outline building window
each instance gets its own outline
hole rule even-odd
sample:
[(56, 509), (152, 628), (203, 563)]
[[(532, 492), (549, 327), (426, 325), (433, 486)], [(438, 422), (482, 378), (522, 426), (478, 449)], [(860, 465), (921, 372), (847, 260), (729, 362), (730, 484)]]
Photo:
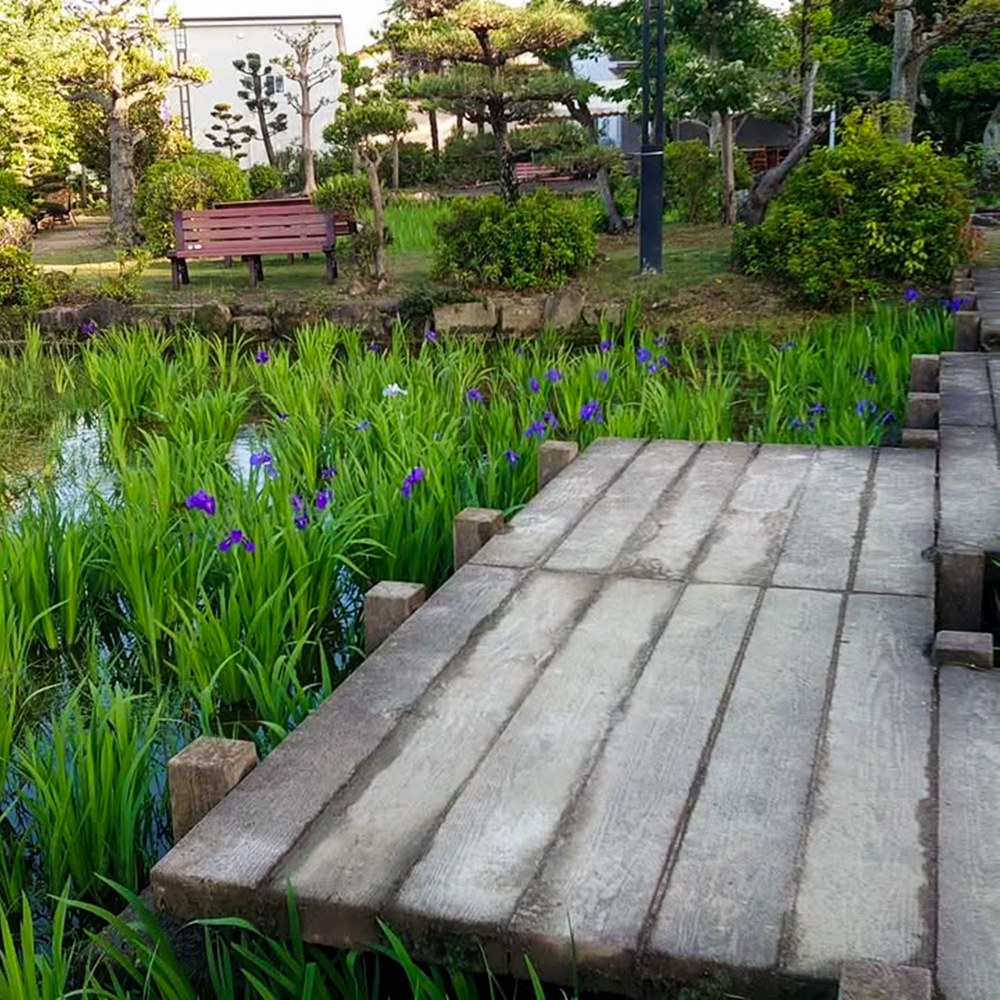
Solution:
[(265, 76), (264, 83), (267, 96), (284, 93), (284, 79), (283, 75), (277, 74), (269, 74)]

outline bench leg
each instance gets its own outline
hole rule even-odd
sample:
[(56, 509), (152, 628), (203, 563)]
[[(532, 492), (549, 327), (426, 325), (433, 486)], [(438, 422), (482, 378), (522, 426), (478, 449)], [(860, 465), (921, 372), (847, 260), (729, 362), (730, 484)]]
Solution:
[(224, 267), (228, 268), (232, 268), (233, 264), (233, 258), (230, 256), (225, 256), (223, 260), (224, 260)]
[(296, 259), (294, 253), (288, 253), (287, 256), (287, 262), (289, 265), (293, 265)]
[(258, 284), (258, 274), (257, 259), (251, 256), (250, 255), (247, 259), (250, 282), (250, 288), (256, 288)]
[(181, 282), (180, 261), (176, 259), (171, 259), (171, 279), (172, 289), (175, 291), (179, 291), (181, 287)]
[(302, 254), (302, 259), (305, 260), (309, 260), (311, 255), (307, 252), (303, 253)]
[(254, 259), (256, 260), (256, 265), (258, 280), (262, 282), (264, 279), (264, 272), (262, 260), (262, 257), (258, 256)]
[(325, 252), (326, 260), (326, 268), (327, 280), (329, 284), (333, 284), (337, 276), (337, 264), (335, 254), (331, 251)]
[(179, 262), (180, 266), (180, 271), (182, 283), (189, 286), (190, 282), (187, 260), (182, 258)]

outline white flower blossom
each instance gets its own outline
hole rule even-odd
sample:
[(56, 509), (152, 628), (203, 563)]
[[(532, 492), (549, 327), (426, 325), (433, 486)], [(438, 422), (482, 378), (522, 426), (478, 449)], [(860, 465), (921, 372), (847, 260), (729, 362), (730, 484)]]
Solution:
[(382, 395), (384, 398), (388, 398), (408, 395), (407, 391), (395, 383), (393, 383), (382, 389)]

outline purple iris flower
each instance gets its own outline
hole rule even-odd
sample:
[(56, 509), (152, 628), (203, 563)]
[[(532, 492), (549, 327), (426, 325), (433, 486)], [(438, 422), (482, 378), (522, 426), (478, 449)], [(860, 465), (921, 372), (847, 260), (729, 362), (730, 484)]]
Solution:
[(666, 346), (667, 341), (665, 336), (658, 336), (653, 340), (654, 345), (662, 347)]
[(613, 348), (613, 342), (609, 340), (604, 340), (600, 342), (599, 348), (602, 353), (606, 353), (610, 352)]
[(791, 340), (785, 342), (778, 347), (778, 350), (783, 352), (794, 349), (797, 345), (797, 342)]
[(325, 510), (333, 499), (333, 492), (329, 490), (322, 490), (317, 493), (315, 504), (316, 508), (320, 510)]
[(269, 353), (264, 349), (260, 349), (255, 355), (255, 360), (257, 364), (262, 365), (267, 364), (270, 359)]
[(414, 467), (406, 477), (401, 487), (401, 493), (406, 498), (410, 497), (416, 484), (422, 481), (425, 477), (425, 470), (421, 467)]
[(873, 416), (878, 412), (878, 406), (874, 401), (867, 399), (862, 399), (855, 405), (855, 410), (860, 417)]
[(233, 529), (225, 539), (218, 544), (218, 550), (222, 552), (227, 552), (235, 546), (241, 546), (248, 553), (253, 554), (256, 550), (256, 546), (250, 539), (245, 537), (242, 531), (238, 529)]
[(808, 413), (820, 415), (827, 413), (827, 408), (822, 403), (818, 403), (811, 406)]
[(651, 351), (645, 347), (640, 347), (636, 353), (636, 360), (643, 364), (650, 362), (653, 356)]
[(608, 382), (609, 376), (608, 370), (603, 368), (594, 371), (593, 375), (600, 383), (605, 384)]
[(355, 426), (355, 432), (361, 432), (365, 431), (370, 428), (371, 424), (370, 421), (364, 420), (360, 422)]
[(863, 375), (864, 380), (869, 384), (873, 384), (877, 382), (877, 377), (874, 371), (869, 369), (864, 372)]
[(251, 468), (257, 468), (263, 466), (269, 466), (273, 464), (273, 456), (265, 451), (250, 454), (249, 464)]
[(910, 288), (912, 289), (906, 289), (904, 293), (904, 298), (907, 303), (912, 303), (920, 298), (920, 294), (917, 290)]
[(546, 425), (543, 421), (535, 421), (523, 432), (526, 438), (536, 437), (540, 440), (544, 439), (548, 429)]
[(671, 366), (671, 362), (665, 355), (661, 355), (658, 360), (661, 368), (667, 371)]
[(284, 412), (278, 412), (276, 415), (278, 420), (283, 422), (288, 420), (289, 414)]
[(337, 469), (336, 466), (322, 468), (320, 474), (322, 479), (326, 480), (330, 480), (336, 477), (337, 473)]
[(546, 373), (546, 377), (548, 381), (554, 384), (562, 380), (563, 376), (560, 370), (556, 368), (549, 368)]
[(467, 391), (466, 396), (467, 400), (472, 403), (483, 403), (484, 399), (481, 391), (476, 388), (472, 388)]
[(519, 455), (514, 449), (507, 449), (504, 454), (507, 460), (511, 466), (515, 466), (519, 460)]
[(80, 325), (80, 333), (86, 336), (92, 336), (98, 333), (100, 328), (95, 320), (91, 319)]
[(651, 362), (647, 365), (647, 372), (654, 374), (659, 371), (659, 367), (655, 361)]
[(790, 420), (788, 425), (790, 429), (795, 430), (803, 428), (805, 426), (802, 420), (796, 417)]
[(296, 517), (294, 522), (297, 529), (301, 531), (305, 530), (309, 524), (309, 519), (307, 515), (301, 514), (300, 516)]
[(438, 340), (438, 334), (435, 330), (429, 329), (425, 333), (424, 337), (425, 341), (433, 343)]
[(548, 427), (554, 430), (559, 426), (558, 419), (552, 411), (546, 410), (543, 414), (543, 418)]
[(367, 350), (372, 353), (379, 354), (382, 350), (381, 346), (377, 342), (372, 342), (367, 345)]
[(216, 498), (202, 489), (187, 497), (185, 502), (188, 509), (199, 509), (209, 516), (214, 516), (217, 508)]
[(946, 299), (941, 301), (941, 304), (947, 312), (956, 312), (964, 310), (971, 305), (972, 300), (959, 296), (950, 300)]
[(896, 418), (893, 412), (885, 410), (879, 419), (879, 423), (884, 426), (892, 424), (896, 422)]
[(530, 391), (534, 394), (539, 394), (541, 386), (539, 381), (536, 377), (532, 376), (529, 381), (529, 385)]
[(603, 417), (599, 402), (595, 400), (590, 400), (581, 407), (580, 412), (581, 419), (585, 422), (603, 423)]
[(303, 511), (304, 504), (301, 496), (297, 494), (292, 494), (290, 497), (290, 501), (293, 509), (296, 514), (301, 514)]

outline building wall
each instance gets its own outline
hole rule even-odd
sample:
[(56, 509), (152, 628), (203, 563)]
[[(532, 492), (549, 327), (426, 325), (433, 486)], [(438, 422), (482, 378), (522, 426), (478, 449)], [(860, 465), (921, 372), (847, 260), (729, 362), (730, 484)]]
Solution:
[[(271, 18), (203, 20), (186, 18), (178, 31), (165, 27), (167, 44), (172, 52), (186, 43), (186, 62), (209, 70), (210, 80), (201, 86), (171, 90), (168, 98), (170, 113), (178, 122), (190, 118), (190, 136), (197, 147), (209, 150), (214, 148), (206, 134), (214, 123), (211, 113), (216, 104), (228, 103), (236, 113), (244, 114), (244, 123), (257, 126), (256, 116), (249, 111), (237, 95), (240, 85), (240, 74), (232, 65), (234, 60), (244, 58), (249, 51), (258, 53), (265, 65), (273, 65), (273, 83), (278, 107), (274, 113), (284, 112), (288, 117), (288, 129), (272, 138), (277, 150), (299, 142), (301, 135), (300, 119), (288, 101), (289, 89), (298, 96), (298, 85), (285, 78), (285, 71), (271, 61), (291, 52), (278, 35), (279, 29), (293, 35), (299, 33), (315, 20), (324, 29), (316, 44), (328, 41), (332, 55), (339, 54), (343, 35), (340, 17)], [(314, 150), (322, 146), (322, 130), (333, 120), (340, 89), (339, 74), (311, 94), (314, 103), (323, 95), (330, 100), (312, 119), (311, 133)], [(247, 148), (248, 157), (240, 162), (245, 166), (267, 162), (263, 142), (254, 139)], [(182, 103), (189, 99), (190, 115), (182, 114)]]

